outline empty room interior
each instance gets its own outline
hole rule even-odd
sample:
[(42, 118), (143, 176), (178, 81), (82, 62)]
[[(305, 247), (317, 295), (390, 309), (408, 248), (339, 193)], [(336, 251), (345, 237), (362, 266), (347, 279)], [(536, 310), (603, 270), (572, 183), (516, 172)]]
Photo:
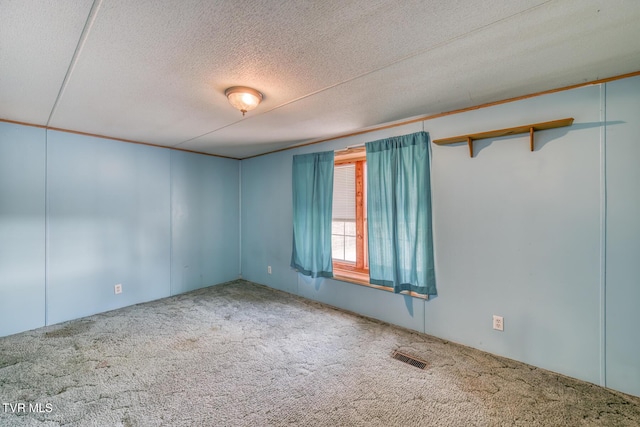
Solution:
[(0, 425), (200, 426), (211, 425), (482, 425), (640, 425), (640, 2), (617, 0), (228, 1), (0, 0)]

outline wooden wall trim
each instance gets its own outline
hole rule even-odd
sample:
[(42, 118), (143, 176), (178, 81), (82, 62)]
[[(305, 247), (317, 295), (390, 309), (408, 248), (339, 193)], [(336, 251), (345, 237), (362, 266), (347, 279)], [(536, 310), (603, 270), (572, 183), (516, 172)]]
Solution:
[(0, 118), (0, 122), (16, 124), (56, 131), (76, 134), (104, 139), (150, 146), (222, 158), (237, 160), (244, 160), (284, 151), (344, 138), (365, 134), (378, 131), (397, 127), (418, 122), (431, 120), (442, 117), (485, 108), (535, 97), (574, 89), (587, 86), (600, 84), (622, 79), (638, 76), (640, 75), (640, 71), (615, 76), (548, 90), (492, 102), (478, 105), (420, 117), (349, 133), (312, 141), (271, 151), (261, 154), (239, 158), (213, 154), (144, 142), (83, 132), (67, 129), (53, 127), (5, 119)]
[(543, 91), (478, 105), (419, 117), (390, 124), (378, 126), (368, 129), (308, 142), (275, 150), (265, 153), (242, 158), (243, 160), (289, 150), (330, 141), (369, 133), (401, 126), (418, 122), (431, 120), (442, 117), (486, 108), (549, 94), (570, 90), (582, 87), (600, 84), (622, 79), (638, 76), (640, 75), (640, 71), (620, 75), (572, 85), (564, 87)]
[(90, 133), (61, 128), (47, 126), (12, 120), (4, 119), (0, 118), (0, 122), (15, 124), (32, 127), (48, 130), (74, 134), (103, 139), (107, 139), (115, 141), (149, 146), (159, 148), (204, 155), (215, 157), (236, 160), (242, 160), (239, 158), (213, 154), (179, 148), (168, 146), (164, 146), (156, 144), (133, 140)]

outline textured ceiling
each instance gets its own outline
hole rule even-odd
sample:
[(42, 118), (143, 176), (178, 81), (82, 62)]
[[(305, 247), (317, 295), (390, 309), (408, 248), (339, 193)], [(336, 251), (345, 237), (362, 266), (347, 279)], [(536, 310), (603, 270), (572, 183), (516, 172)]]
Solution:
[[(356, 0), (324, 1), (226, 0), (220, 1), (190, 0), (0, 0), (0, 118), (237, 158), (244, 158), (300, 143), (333, 137), (405, 118), (439, 113), (640, 70), (640, 0)], [(264, 94), (264, 103), (244, 117), (230, 106), (224, 96), (225, 88), (236, 85), (252, 86)]]

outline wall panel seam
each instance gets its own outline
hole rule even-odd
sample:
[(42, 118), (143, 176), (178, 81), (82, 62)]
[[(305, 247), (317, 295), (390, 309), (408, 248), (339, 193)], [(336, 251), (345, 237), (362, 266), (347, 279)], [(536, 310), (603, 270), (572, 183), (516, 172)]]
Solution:
[(607, 198), (606, 153), (606, 133), (607, 127), (606, 104), (606, 87), (607, 83), (600, 84), (600, 120), (601, 124), (600, 129), (600, 191), (600, 281), (599, 285), (600, 299), (600, 305), (599, 309), (600, 315), (600, 385), (606, 387), (607, 382), (606, 375), (606, 273), (606, 249), (607, 235), (606, 231), (607, 223)]
[(173, 233), (173, 207), (174, 203), (173, 198), (173, 154), (170, 150), (169, 155), (169, 222), (169, 296), (173, 296), (173, 242), (174, 238)]
[(49, 131), (45, 129), (44, 134), (44, 204), (44, 274), (44, 310), (45, 326), (49, 326), (49, 294), (48, 290), (49, 282), (49, 207), (48, 170), (49, 151), (48, 142), (48, 137)]

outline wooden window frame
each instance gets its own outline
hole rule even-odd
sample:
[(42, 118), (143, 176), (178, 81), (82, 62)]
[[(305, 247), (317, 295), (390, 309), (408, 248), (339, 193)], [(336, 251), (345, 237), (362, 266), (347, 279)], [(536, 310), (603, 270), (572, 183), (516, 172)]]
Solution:
[(334, 162), (335, 166), (351, 164), (355, 164), (356, 218), (356, 263), (334, 259), (333, 264), (334, 272), (337, 272), (339, 276), (344, 276), (368, 283), (369, 277), (368, 261), (366, 258), (367, 249), (366, 240), (366, 235), (367, 231), (366, 227), (365, 208), (365, 182), (364, 169), (366, 160), (366, 156), (364, 150), (357, 150), (357, 154), (350, 152), (346, 155), (342, 156), (337, 153)]

